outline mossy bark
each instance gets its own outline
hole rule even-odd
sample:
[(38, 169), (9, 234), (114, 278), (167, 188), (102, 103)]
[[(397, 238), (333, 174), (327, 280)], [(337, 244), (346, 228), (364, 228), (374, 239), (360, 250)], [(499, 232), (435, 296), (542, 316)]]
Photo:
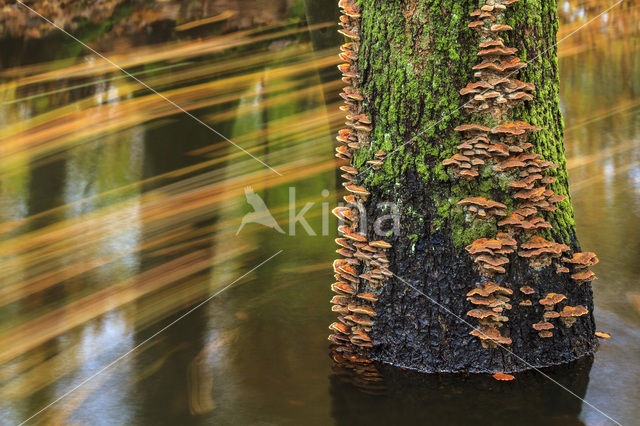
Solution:
[[(461, 198), (481, 195), (513, 207), (512, 192), (507, 188), (508, 180), (486, 167), (478, 178), (470, 182), (456, 178), (443, 167), (442, 161), (455, 153), (461, 137), (453, 130), (456, 125), (468, 123), (494, 124), (486, 115), (469, 116), (462, 107), (465, 100), (457, 92), (472, 79), (472, 67), (478, 63), (478, 38), (468, 27), (470, 12), (480, 6), (477, 2), (467, 0), (419, 1), (361, 0), (361, 48), (358, 60), (365, 110), (373, 120), (372, 144), (356, 153), (354, 164), (360, 169), (362, 182), (372, 194), (366, 204), (368, 218), (386, 215), (375, 207), (381, 202), (396, 202), (400, 212), (401, 232), (387, 238), (394, 246), (388, 253), (394, 273), (420, 290), (427, 298), (395, 277), (386, 282), (375, 308), (378, 313), (371, 335), (379, 343), (371, 352), (372, 359), (423, 371), (474, 371), (478, 372), (515, 371), (565, 363), (592, 353), (595, 347), (592, 294), (590, 284), (577, 285), (567, 274), (559, 275), (550, 267), (533, 270), (514, 253), (503, 283), (509, 283), (514, 291), (509, 321), (504, 328), (513, 341), (508, 350), (482, 348), (479, 339), (468, 335), (474, 320), (465, 314), (473, 307), (464, 296), (481, 280), (464, 246), (481, 237), (494, 237), (497, 231), (496, 221), (470, 220), (456, 204)], [(505, 12), (505, 22), (515, 28), (506, 35), (505, 44), (518, 48), (520, 57), (530, 65), (514, 77), (537, 85), (535, 99), (514, 110), (512, 118), (540, 126), (542, 130), (531, 135), (533, 150), (561, 167), (550, 172), (558, 181), (550, 187), (557, 194), (569, 194), (563, 140), (563, 124), (558, 99), (559, 85), (556, 47), (557, 18), (555, 1), (530, 0), (516, 3)], [(550, 291), (565, 294), (569, 305), (583, 304), (590, 312), (569, 329), (558, 320), (553, 338), (540, 338), (531, 325), (542, 320), (543, 307), (536, 302)], [(558, 204), (558, 210), (545, 215), (554, 228), (544, 236), (578, 250), (571, 203), (568, 199)], [(364, 164), (380, 149), (390, 154), (380, 170), (372, 170)], [(527, 297), (516, 290), (526, 284), (537, 290), (533, 297)], [(527, 308), (517, 304), (526, 297), (535, 304)]]

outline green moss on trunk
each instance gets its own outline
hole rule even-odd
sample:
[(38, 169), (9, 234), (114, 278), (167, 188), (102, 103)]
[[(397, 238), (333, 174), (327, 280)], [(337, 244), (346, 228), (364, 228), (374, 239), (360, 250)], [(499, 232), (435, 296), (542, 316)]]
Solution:
[[(471, 69), (478, 61), (476, 36), (467, 26), (470, 21), (467, 15), (479, 5), (475, 1), (399, 2), (362, 0), (362, 45), (359, 64), (362, 73), (361, 83), (366, 99), (364, 104), (374, 120), (371, 148), (360, 150), (356, 157), (356, 166), (365, 170), (367, 188), (374, 188), (379, 199), (390, 198), (411, 169), (421, 179), (427, 201), (436, 208), (424, 212), (423, 221), (433, 230), (440, 230), (451, 235), (456, 246), (462, 247), (495, 228), (481, 221), (468, 222), (456, 204), (459, 199), (470, 196), (483, 195), (512, 206), (511, 195), (507, 188), (508, 180), (486, 167), (480, 179), (470, 182), (453, 178), (440, 163), (455, 153), (461, 137), (452, 130), (457, 125), (473, 121), (493, 124), (489, 117), (481, 116), (470, 117), (462, 107), (465, 101), (457, 92), (473, 78)], [(519, 48), (521, 58), (526, 61), (536, 58), (517, 78), (536, 84), (536, 98), (514, 111), (514, 117), (540, 126), (543, 130), (534, 134), (530, 140), (544, 158), (561, 166), (550, 174), (559, 179), (551, 188), (558, 194), (569, 194), (563, 143), (563, 126), (558, 97), (558, 71), (555, 44), (557, 25), (555, 3), (539, 1), (514, 4), (506, 22), (514, 27), (506, 43)], [(568, 244), (575, 243), (574, 222), (570, 199), (558, 204), (558, 210), (546, 217), (554, 227), (553, 231), (555, 240)], [(366, 168), (365, 164), (379, 148), (390, 154), (381, 170), (375, 171)]]
[[(483, 349), (477, 340), (469, 335), (469, 326), (453, 317), (451, 311), (464, 318), (470, 307), (464, 296), (480, 279), (464, 247), (479, 237), (494, 237), (497, 231), (496, 220), (484, 221), (470, 219), (457, 204), (461, 198), (483, 196), (514, 207), (513, 192), (508, 189), (509, 178), (492, 172), (490, 163), (481, 170), (481, 176), (470, 182), (456, 178), (443, 167), (442, 161), (455, 153), (461, 138), (453, 129), (458, 125), (468, 123), (496, 124), (486, 115), (470, 116), (462, 107), (465, 100), (458, 93), (472, 78), (472, 67), (478, 63), (478, 38), (468, 27), (470, 12), (480, 6), (476, 1), (419, 1), (361, 0), (360, 51), (358, 63), (365, 111), (372, 117), (371, 146), (357, 151), (354, 161), (362, 182), (371, 193), (366, 206), (368, 217), (379, 217), (377, 202), (396, 202), (400, 213), (400, 233), (389, 238), (394, 247), (389, 252), (393, 272), (421, 290), (421, 295), (395, 278), (387, 282), (376, 306), (378, 314), (371, 336), (381, 343), (371, 352), (374, 359), (424, 371), (516, 371), (529, 368), (517, 359), (497, 349)], [(514, 77), (537, 85), (535, 99), (514, 110), (512, 117), (542, 127), (530, 137), (537, 153), (561, 167), (549, 173), (558, 179), (551, 187), (556, 194), (569, 194), (563, 140), (563, 126), (558, 97), (559, 83), (555, 44), (558, 24), (555, 1), (529, 0), (510, 6), (504, 21), (515, 29), (506, 35), (506, 44), (518, 48), (521, 58), (531, 64)], [(542, 308), (538, 305), (525, 310), (516, 306), (524, 295), (514, 294), (514, 306), (507, 329), (513, 340), (512, 351), (535, 367), (564, 363), (591, 353), (595, 345), (593, 315), (569, 329), (560, 331), (557, 339), (540, 339), (530, 325), (540, 320)], [(543, 295), (551, 291), (566, 294), (572, 305), (582, 304), (593, 312), (592, 293), (589, 285), (577, 286), (569, 277), (556, 274), (550, 267), (533, 271), (514, 254), (505, 281), (516, 287), (529, 284)], [(545, 218), (553, 225), (551, 238), (577, 249), (571, 200), (566, 200)], [(389, 153), (381, 169), (373, 170), (365, 164), (380, 149)]]

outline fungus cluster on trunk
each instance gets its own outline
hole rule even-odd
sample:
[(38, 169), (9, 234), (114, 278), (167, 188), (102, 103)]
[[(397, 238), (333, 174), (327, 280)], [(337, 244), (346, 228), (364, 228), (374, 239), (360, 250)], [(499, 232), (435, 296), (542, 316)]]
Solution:
[[(542, 128), (521, 121), (509, 120), (513, 106), (534, 99), (535, 85), (512, 78), (514, 74), (528, 65), (516, 55), (518, 49), (506, 46), (501, 34), (513, 28), (498, 22), (508, 5), (518, 0), (487, 0), (484, 6), (470, 13), (474, 21), (467, 25), (478, 34), (480, 63), (473, 67), (475, 79), (460, 90), (460, 94), (469, 98), (464, 106), (468, 112), (488, 114), (496, 124), (492, 127), (474, 123), (460, 125), (454, 129), (463, 134), (462, 142), (453, 156), (442, 162), (457, 177), (472, 180), (488, 173), (498, 174), (507, 181), (512, 194), (514, 208), (510, 212), (505, 204), (479, 196), (465, 198), (458, 203), (476, 220), (496, 220), (499, 231), (495, 238), (479, 238), (466, 248), (476, 264), (483, 281), (467, 294), (467, 299), (474, 307), (466, 314), (478, 319), (479, 327), (470, 333), (481, 340), (483, 347), (493, 347), (497, 344), (510, 344), (512, 339), (501, 334), (499, 329), (504, 322), (508, 321), (507, 312), (511, 308), (508, 297), (513, 292), (504, 284), (499, 285), (509, 266), (511, 255), (517, 252), (518, 257), (527, 260), (530, 267), (536, 269), (554, 265), (557, 273), (570, 273), (576, 283), (592, 281), (596, 277), (588, 267), (598, 262), (594, 253), (574, 253), (569, 256), (570, 246), (544, 239), (539, 233), (553, 227), (541, 214), (556, 211), (556, 204), (566, 199), (566, 195), (558, 195), (546, 186), (552, 184), (557, 180), (546, 172), (559, 166), (541, 158), (540, 154), (528, 151), (534, 146), (528, 141), (529, 134)], [(551, 319), (561, 318), (565, 326), (570, 327), (581, 316), (589, 312), (582, 306), (566, 306), (560, 311), (555, 311), (553, 307), (567, 296), (550, 293), (538, 302), (545, 307), (542, 320), (532, 326), (542, 338), (553, 337)], [(519, 288), (526, 295), (534, 294), (535, 290), (527, 286)], [(534, 305), (530, 299), (524, 299), (519, 305), (525, 307)], [(503, 289), (488, 293), (487, 289)]]
[(467, 293), (467, 300), (477, 307), (467, 312), (467, 315), (478, 319), (481, 326), (470, 333), (479, 338), (482, 342), (482, 346), (486, 348), (493, 348), (497, 346), (496, 344), (511, 344), (512, 342), (510, 338), (502, 336), (499, 329), (504, 323), (508, 321), (508, 317), (503, 312), (512, 308), (509, 297), (513, 294), (513, 290), (501, 286), (493, 282), (486, 282), (477, 286)]
[[(365, 202), (369, 193), (358, 181), (359, 172), (352, 164), (354, 151), (368, 146), (372, 123), (362, 106), (363, 97), (358, 87), (360, 75), (357, 62), (359, 47), (359, 24), (360, 12), (357, 4), (351, 0), (340, 0), (338, 4), (342, 12), (339, 32), (351, 40), (341, 46), (339, 57), (346, 62), (338, 66), (342, 74), (342, 79), (347, 85), (340, 94), (345, 104), (339, 108), (346, 113), (346, 128), (339, 131), (337, 139), (340, 145), (336, 148), (336, 157), (349, 163), (341, 166), (343, 185), (349, 193), (344, 199), (346, 206), (334, 208), (333, 213), (341, 222), (339, 229), (340, 237), (336, 239), (340, 259), (335, 260), (333, 265), (336, 281), (330, 287), (336, 294), (332, 299), (332, 310), (338, 314), (337, 321), (329, 325), (332, 333), (329, 337), (332, 355), (337, 364), (338, 376), (347, 377), (355, 384), (370, 391), (379, 390), (381, 378), (366, 354), (374, 344), (369, 335), (376, 316), (375, 304), (384, 281), (393, 275), (389, 270), (389, 262), (386, 252), (392, 246), (384, 241), (369, 241), (359, 219), (360, 204)], [(378, 151), (374, 159), (368, 161), (367, 166), (376, 169), (382, 166), (386, 157), (386, 152)]]

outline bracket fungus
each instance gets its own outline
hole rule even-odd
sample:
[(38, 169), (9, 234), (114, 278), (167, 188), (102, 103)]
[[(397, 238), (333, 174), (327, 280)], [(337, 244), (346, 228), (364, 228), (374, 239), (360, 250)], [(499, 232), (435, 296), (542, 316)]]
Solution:
[(472, 330), (469, 334), (475, 337), (478, 337), (481, 341), (481, 345), (485, 348), (495, 348), (498, 344), (503, 345), (510, 345), (513, 341), (508, 337), (502, 336), (499, 330), (495, 327), (481, 325), (479, 328)]
[(470, 212), (474, 217), (486, 220), (496, 216), (506, 216), (506, 210), (507, 206), (501, 203), (487, 199), (483, 197), (473, 197), (469, 198), (465, 198), (458, 202), (458, 205), (465, 207), (466, 211)]
[[(526, 259), (530, 267), (535, 269), (550, 266), (555, 260), (557, 273), (568, 273), (568, 268), (558, 264), (561, 260), (574, 266), (572, 278), (578, 282), (584, 282), (594, 278), (593, 273), (587, 269), (593, 261), (589, 255), (575, 256), (571, 259), (561, 257), (571, 249), (567, 245), (548, 240), (538, 235), (539, 231), (551, 229), (552, 225), (539, 213), (557, 210), (556, 204), (566, 199), (566, 195), (557, 195), (547, 186), (556, 182), (556, 177), (546, 175), (548, 171), (559, 166), (542, 158), (540, 154), (528, 151), (534, 146), (528, 140), (531, 133), (542, 130), (539, 126), (516, 120), (505, 122), (506, 113), (515, 106), (534, 99), (536, 85), (518, 80), (512, 76), (528, 64), (516, 56), (518, 49), (505, 45), (502, 34), (513, 29), (508, 25), (498, 22), (502, 12), (516, 0), (489, 0), (470, 14), (474, 21), (467, 25), (480, 36), (478, 56), (481, 60), (473, 67), (474, 79), (458, 92), (469, 99), (464, 106), (469, 113), (487, 114), (498, 123), (492, 127), (471, 123), (458, 126), (454, 130), (463, 134), (457, 153), (441, 163), (451, 169), (455, 177), (472, 180), (488, 170), (502, 175), (511, 191), (516, 208), (507, 213), (507, 205), (478, 196), (465, 198), (458, 203), (476, 219), (489, 219), (497, 217), (498, 235), (494, 238), (479, 238), (465, 248), (478, 266), (479, 275), (490, 278), (506, 272), (510, 264), (509, 256), (517, 250), (519, 258)], [(504, 314), (511, 306), (508, 297), (512, 290), (504, 293), (490, 291), (501, 287), (493, 282), (477, 286), (466, 294), (467, 300), (475, 307), (466, 314), (481, 321), (481, 328), (470, 333), (482, 339), (484, 347), (492, 347), (488, 335), (498, 338), (502, 337), (498, 329), (507, 318)], [(554, 306), (567, 298), (559, 293), (549, 293), (538, 302), (544, 306), (544, 320), (533, 326), (541, 337), (551, 337), (553, 325), (547, 321), (558, 317), (568, 321), (575, 318), (554, 310)], [(526, 296), (536, 292), (531, 286), (521, 286), (520, 291)], [(534, 305), (530, 299), (522, 299), (518, 305), (523, 307)], [(581, 311), (565, 307), (564, 313)]]
[(526, 242), (520, 245), (520, 250), (518, 251), (518, 255), (528, 259), (529, 263), (532, 268), (539, 268), (551, 265), (553, 259), (559, 258), (563, 252), (570, 250), (568, 246), (550, 241), (547, 240), (539, 236), (534, 236)]
[(539, 303), (544, 306), (545, 306), (546, 309), (551, 309), (558, 303), (566, 299), (566, 295), (551, 292), (547, 294), (544, 298), (539, 300)]
[(577, 318), (586, 314), (590, 311), (582, 305), (578, 305), (576, 306), (565, 306), (560, 313), (560, 317), (563, 322), (567, 327), (571, 327), (577, 320)]
[(526, 295), (529, 295), (535, 293), (535, 291), (532, 287), (528, 286), (522, 286), (521, 288), (520, 286), (520, 291)]
[(598, 263), (599, 261), (595, 253), (589, 252), (581, 252), (577, 253), (574, 253), (571, 258), (563, 258), (562, 260), (567, 264), (571, 264), (574, 268), (574, 273), (570, 276), (579, 284), (597, 279), (596, 275), (588, 268)]
[[(357, 84), (360, 73), (357, 62), (360, 45), (359, 20), (361, 16), (358, 4), (352, 0), (339, 0), (338, 5), (341, 10), (339, 33), (350, 39), (340, 47), (339, 58), (345, 62), (337, 66), (346, 85), (340, 94), (345, 104), (339, 108), (346, 113), (346, 128), (339, 130), (336, 139), (340, 145), (336, 148), (336, 157), (349, 163), (339, 166), (344, 180), (343, 186), (350, 193), (343, 198), (349, 207), (337, 207), (331, 212), (344, 224), (339, 227), (340, 237), (334, 240), (339, 247), (337, 251), (343, 258), (334, 261), (333, 267), (337, 281), (331, 285), (331, 289), (338, 294), (331, 299), (332, 311), (340, 315), (337, 322), (331, 324), (330, 329), (336, 333), (329, 336), (334, 360), (338, 363), (347, 363), (351, 365), (368, 365), (370, 362), (362, 351), (372, 347), (373, 343), (366, 333), (374, 323), (372, 319), (376, 314), (373, 305), (377, 300), (376, 294), (369, 291), (384, 281), (389, 275), (385, 251), (392, 246), (382, 241), (369, 243), (364, 233), (367, 229), (360, 229), (359, 210), (351, 206), (365, 202), (370, 193), (359, 181), (359, 170), (351, 164), (355, 151), (370, 144), (369, 135), (372, 129), (372, 120), (364, 110), (362, 103), (365, 99)], [(382, 165), (386, 153), (379, 151), (369, 164), (374, 169)]]
[(509, 296), (513, 294), (512, 290), (506, 287), (503, 287), (493, 282), (486, 282), (478, 285), (467, 293), (467, 300), (477, 306), (483, 306), (480, 308), (474, 308), (467, 312), (468, 316), (479, 319), (480, 328), (471, 332), (470, 334), (480, 338), (483, 347), (495, 347), (496, 343), (503, 344), (510, 344), (512, 339), (502, 336), (498, 329), (509, 319), (503, 312), (512, 308)]
[(516, 241), (512, 239), (505, 234), (500, 234), (500, 236), (493, 239), (481, 238), (475, 241), (465, 248), (471, 254), (478, 266), (480, 274), (489, 278), (493, 277), (497, 274), (503, 274), (507, 271), (504, 266), (509, 263), (509, 259), (505, 255), (515, 252)]

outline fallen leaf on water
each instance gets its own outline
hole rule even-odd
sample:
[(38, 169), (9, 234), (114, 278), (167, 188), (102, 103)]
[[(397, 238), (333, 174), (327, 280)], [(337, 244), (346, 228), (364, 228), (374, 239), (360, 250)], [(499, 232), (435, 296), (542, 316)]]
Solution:
[(516, 378), (512, 375), (499, 372), (497, 373), (495, 373), (492, 377), (497, 380), (502, 381), (510, 381), (515, 379)]

